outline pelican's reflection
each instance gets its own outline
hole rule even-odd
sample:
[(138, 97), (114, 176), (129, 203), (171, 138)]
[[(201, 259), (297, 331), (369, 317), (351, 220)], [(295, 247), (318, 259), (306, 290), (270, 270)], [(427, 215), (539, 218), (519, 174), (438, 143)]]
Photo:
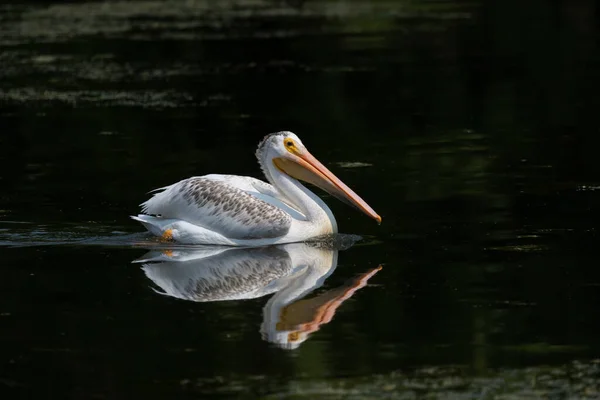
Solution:
[(143, 263), (143, 269), (147, 277), (163, 290), (158, 293), (182, 299), (200, 302), (251, 299), (275, 293), (267, 302), (263, 309), (263, 321), (261, 325), (261, 332), (264, 339), (285, 348), (296, 348), (323, 324), (330, 322), (339, 306), (359, 289), (366, 285), (367, 280), (381, 268), (370, 270), (341, 286), (312, 297), (307, 297), (311, 292), (320, 287), (336, 268), (339, 250), (350, 246), (338, 242), (329, 243), (298, 243), (258, 248), (232, 248), (216, 247), (187, 250), (177, 249), (161, 251), (152, 251), (134, 262)]

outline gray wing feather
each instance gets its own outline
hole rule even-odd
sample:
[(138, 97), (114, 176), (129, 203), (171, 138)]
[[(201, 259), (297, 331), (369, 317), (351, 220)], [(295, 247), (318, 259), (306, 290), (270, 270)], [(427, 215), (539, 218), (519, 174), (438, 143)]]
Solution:
[(272, 185), (261, 180), (255, 178), (244, 176), (216, 174), (203, 175), (202, 178), (223, 182), (237, 188), (250, 194), (257, 198), (273, 205), (290, 215), (293, 219), (306, 220), (306, 216), (296, 208), (296, 206)]
[(248, 239), (271, 238), (282, 236), (289, 231), (292, 221), (291, 216), (279, 208), (223, 181), (210, 179), (205, 177), (193, 177), (167, 187), (142, 204), (143, 213), (158, 215), (164, 218), (180, 219), (216, 232), (233, 239)]

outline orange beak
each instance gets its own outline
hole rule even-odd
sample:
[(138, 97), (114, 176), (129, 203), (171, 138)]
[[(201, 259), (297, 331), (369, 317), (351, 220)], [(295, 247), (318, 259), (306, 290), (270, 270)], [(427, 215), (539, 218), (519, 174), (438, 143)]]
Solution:
[(380, 224), (382, 219), (368, 204), (351, 189), (346, 185), (313, 156), (308, 151), (304, 150), (295, 154), (298, 158), (294, 160), (280, 157), (273, 159), (273, 163), (278, 169), (292, 177), (312, 184), (324, 190), (344, 202), (356, 207), (365, 214), (374, 219)]

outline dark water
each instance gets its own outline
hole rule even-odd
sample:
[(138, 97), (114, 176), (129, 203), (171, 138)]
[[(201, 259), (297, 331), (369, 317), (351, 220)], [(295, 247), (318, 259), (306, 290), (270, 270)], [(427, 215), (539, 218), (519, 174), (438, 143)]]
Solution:
[[(17, 2), (0, 5), (0, 255), (0, 390), (5, 398), (242, 398), (413, 399), (598, 398), (600, 373), (600, 271), (597, 253), (600, 191), (599, 132), (600, 35), (599, 12), (594, 1), (285, 1), (148, 1), (132, 2)], [(331, 248), (275, 248), (213, 255), (195, 254), (189, 248), (161, 248), (130, 218), (150, 190), (193, 175), (228, 173), (261, 177), (253, 152), (262, 135), (279, 130), (294, 130), (312, 152), (371, 204), (383, 218), (382, 226), (327, 196), (342, 232), (364, 237), (351, 247), (353, 236)], [(299, 254), (312, 260), (313, 269), (298, 268)], [(222, 301), (234, 292), (251, 298)], [(159, 257), (149, 266), (134, 260)]]

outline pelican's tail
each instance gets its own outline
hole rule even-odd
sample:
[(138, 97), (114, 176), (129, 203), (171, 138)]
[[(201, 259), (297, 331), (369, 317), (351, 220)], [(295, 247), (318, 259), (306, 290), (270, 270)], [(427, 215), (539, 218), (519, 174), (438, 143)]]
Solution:
[(170, 219), (166, 219), (142, 214), (135, 216), (131, 216), (132, 219), (141, 222), (148, 231), (157, 236), (162, 237), (169, 229), (177, 220)]

